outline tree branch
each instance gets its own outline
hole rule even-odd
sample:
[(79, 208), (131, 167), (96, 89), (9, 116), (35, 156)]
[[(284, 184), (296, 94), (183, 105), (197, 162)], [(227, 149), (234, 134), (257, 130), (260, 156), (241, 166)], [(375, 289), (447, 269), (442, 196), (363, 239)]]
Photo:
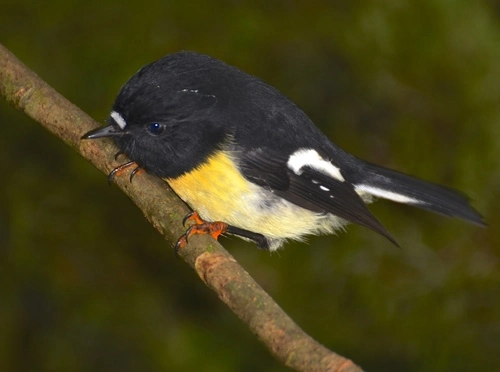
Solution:
[[(242, 319), (275, 356), (287, 366), (300, 371), (361, 371), (353, 362), (329, 350), (314, 340), (295, 324), (292, 320), (250, 276), (220, 244), (207, 236), (194, 236), (186, 247), (179, 252), (180, 256), (237, 316)], [(82, 135), (99, 124), (59, 94), (24, 65), (4, 47), (0, 44), (0, 93), (11, 105), (29, 116), (72, 147), (106, 175), (115, 167), (114, 155), (118, 150), (108, 141), (79, 141)], [(115, 182), (134, 202), (158, 231), (172, 244), (184, 231), (180, 219), (190, 211), (185, 205), (170, 189), (166, 183), (155, 177), (147, 174), (142, 174), (130, 183), (127, 177), (116, 177)]]

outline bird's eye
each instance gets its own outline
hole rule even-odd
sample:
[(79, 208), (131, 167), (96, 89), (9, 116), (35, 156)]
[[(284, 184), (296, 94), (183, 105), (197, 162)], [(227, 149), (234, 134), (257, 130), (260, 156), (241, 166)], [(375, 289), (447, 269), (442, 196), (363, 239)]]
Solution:
[(164, 132), (165, 127), (164, 126), (164, 125), (160, 123), (155, 122), (147, 125), (147, 131), (153, 135), (159, 135)]

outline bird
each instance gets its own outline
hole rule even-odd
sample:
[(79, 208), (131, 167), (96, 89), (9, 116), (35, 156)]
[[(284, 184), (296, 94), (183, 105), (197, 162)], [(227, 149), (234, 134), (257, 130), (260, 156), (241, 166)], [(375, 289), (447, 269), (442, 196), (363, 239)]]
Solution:
[(370, 211), (366, 205), (378, 197), (413, 206), (443, 215), (458, 218), (479, 226), (486, 226), (484, 219), (471, 205), (467, 196), (461, 192), (365, 161), (345, 151), (333, 143), (298, 106), (277, 89), (256, 77), (213, 57), (192, 51), (180, 51), (166, 56), (143, 67), (122, 86), (112, 107), (107, 126), (91, 130), (82, 139), (112, 138), (118, 148), (131, 160), (111, 172), (110, 178), (132, 165), (136, 167), (130, 178), (140, 169), (163, 179), (193, 211), (182, 222), (192, 221), (191, 226), (175, 245), (176, 251), (185, 246), (193, 234), (210, 234), (216, 239), (222, 234), (230, 234), (255, 242), (260, 249), (275, 251), (291, 240), (303, 241), (307, 236), (334, 233), (349, 223), (361, 225), (380, 234), (396, 245), (397, 241)]

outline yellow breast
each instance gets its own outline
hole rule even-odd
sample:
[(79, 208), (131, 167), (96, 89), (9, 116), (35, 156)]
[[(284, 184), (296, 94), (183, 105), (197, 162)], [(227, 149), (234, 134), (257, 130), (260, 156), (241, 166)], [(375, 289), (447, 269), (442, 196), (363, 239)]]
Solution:
[(166, 180), (172, 188), (178, 195), (182, 199), (198, 212), (202, 218), (208, 221), (222, 221), (226, 222), (230, 220), (232, 214), (241, 209), (242, 198), (249, 193), (251, 184), (240, 174), (230, 156), (224, 152), (218, 152), (201, 165), (192, 171), (177, 178)]

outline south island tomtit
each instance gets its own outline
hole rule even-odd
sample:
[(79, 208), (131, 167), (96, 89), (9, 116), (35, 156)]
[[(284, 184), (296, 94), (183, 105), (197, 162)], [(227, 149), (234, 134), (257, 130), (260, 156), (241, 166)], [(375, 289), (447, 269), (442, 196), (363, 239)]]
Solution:
[(308, 235), (331, 233), (350, 222), (370, 228), (395, 243), (394, 239), (364, 204), (377, 197), (415, 206), (448, 216), (457, 217), (478, 225), (484, 225), (482, 216), (471, 207), (466, 196), (457, 191), (361, 160), (333, 144), (312, 122), (300, 108), (276, 89), (258, 78), (214, 58), (193, 52), (184, 51), (169, 55), (140, 69), (121, 89), (112, 108), (108, 126), (94, 130), (82, 137), (88, 139), (112, 137), (121, 151), (138, 167), (165, 180), (171, 187), (196, 213), (188, 217), (196, 223), (177, 244), (183, 245), (192, 233), (209, 233), (215, 237), (222, 233), (232, 234), (255, 241), (261, 249), (277, 250), (288, 239), (299, 240)]

